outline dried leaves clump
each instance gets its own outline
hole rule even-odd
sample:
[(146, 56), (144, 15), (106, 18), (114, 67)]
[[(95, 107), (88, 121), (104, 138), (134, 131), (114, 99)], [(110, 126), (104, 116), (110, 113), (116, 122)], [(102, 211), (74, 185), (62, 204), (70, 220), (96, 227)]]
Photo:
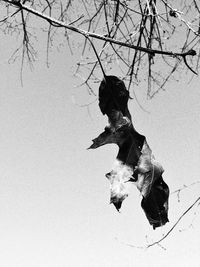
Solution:
[(141, 205), (150, 224), (155, 228), (164, 225), (168, 220), (168, 205), (169, 189), (162, 177), (164, 171), (160, 163), (156, 161), (148, 144), (145, 137), (136, 131), (133, 126), (131, 117), (127, 105), (129, 94), (123, 82), (115, 76), (106, 76), (101, 83), (99, 90), (99, 105), (102, 113), (108, 115), (109, 125), (105, 129), (98, 137), (94, 139), (90, 149), (94, 149), (106, 144), (113, 143), (118, 145), (119, 149), (112, 171), (106, 174), (106, 176), (110, 182), (111, 190), (110, 203), (113, 203), (118, 211), (121, 207), (122, 203), (128, 195), (128, 183), (134, 183), (140, 192), (142, 197)]

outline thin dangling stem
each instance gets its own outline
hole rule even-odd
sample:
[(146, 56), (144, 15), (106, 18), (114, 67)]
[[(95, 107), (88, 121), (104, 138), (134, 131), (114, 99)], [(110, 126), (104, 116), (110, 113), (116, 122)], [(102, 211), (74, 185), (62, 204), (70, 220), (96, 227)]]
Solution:
[(91, 44), (92, 47), (96, 56), (98, 61), (103, 74), (103, 75), (106, 80), (106, 75), (101, 62), (99, 56), (93, 43), (87, 35), (86, 39), (87, 38)]

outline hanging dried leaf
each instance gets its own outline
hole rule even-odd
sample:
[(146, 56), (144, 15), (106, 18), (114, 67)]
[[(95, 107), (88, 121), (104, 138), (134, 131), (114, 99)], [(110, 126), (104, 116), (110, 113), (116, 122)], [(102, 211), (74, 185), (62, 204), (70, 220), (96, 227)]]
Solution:
[(142, 195), (142, 200), (141, 205), (150, 224), (155, 228), (164, 225), (168, 220), (168, 205), (169, 189), (167, 185), (163, 180), (162, 175), (164, 171), (160, 163), (156, 161), (148, 144), (145, 137), (137, 132), (133, 126), (131, 116), (127, 105), (129, 97), (129, 93), (125, 86), (124, 82), (114, 76), (106, 76), (100, 85), (99, 92), (99, 106), (103, 114), (107, 114), (109, 124), (101, 134), (97, 138), (93, 139), (93, 144), (88, 148), (93, 149), (103, 145), (113, 143), (118, 145), (119, 149), (112, 171), (106, 174), (109, 181), (111, 190), (110, 203), (113, 203), (117, 210), (119, 211), (125, 198), (128, 196), (128, 186), (129, 182), (134, 183)]

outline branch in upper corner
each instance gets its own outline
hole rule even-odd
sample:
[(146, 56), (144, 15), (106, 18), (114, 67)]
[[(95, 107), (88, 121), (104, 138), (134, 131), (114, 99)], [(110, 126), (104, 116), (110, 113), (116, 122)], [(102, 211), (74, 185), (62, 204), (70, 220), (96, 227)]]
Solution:
[(29, 7), (28, 6), (23, 4), (18, 0), (2, 0), (5, 2), (13, 5), (19, 7), (19, 8), (31, 13), (36, 16), (41, 18), (47, 21), (52, 24), (52, 26), (56, 27), (60, 27), (67, 28), (67, 29), (78, 33), (84, 36), (85, 37), (90, 37), (101, 40), (121, 46), (126, 47), (133, 49), (150, 54), (154, 57), (156, 53), (157, 54), (169, 56), (176, 57), (189, 55), (194, 56), (194, 53), (190, 53), (189, 54), (190, 50), (188, 52), (184, 53), (180, 53), (176, 52), (159, 50), (155, 49), (152, 49), (140, 46), (134, 45), (131, 43), (123, 42), (106, 36), (97, 34), (92, 32), (86, 31), (72, 25), (68, 24), (65, 23), (38, 11), (33, 8)]
[[(179, 38), (179, 32), (177, 28), (181, 27), (179, 19), (176, 15), (186, 16), (189, 11), (187, 10), (181, 13), (170, 5), (164, 0), (158, 4), (156, 1), (138, 1), (138, 3), (132, 3), (128, 1), (97, 1), (87, 2), (89, 1), (54, 1), (46, 0), (42, 1), (38, 0), (33, 1), (15, 0), (2, 0), (8, 10), (2, 22), (6, 21), (3, 26), (10, 31), (16, 32), (16, 24), (22, 34), (22, 25), (17, 16), (13, 18), (14, 15), (13, 10), (18, 12), (23, 10), (24, 14), (28, 13), (31, 18), (27, 23), (28, 36), (40, 24), (34, 25), (34, 21), (38, 18), (41, 22), (41, 29), (48, 32), (47, 41), (47, 67), (48, 63), (49, 48), (54, 37), (62, 46), (64, 40), (56, 37), (55, 33), (63, 34), (61, 38), (67, 37), (67, 41), (70, 49), (68, 34), (75, 32), (83, 36), (85, 42), (75, 39), (81, 46), (81, 51), (86, 53), (79, 58), (84, 59), (84, 63), (81, 75), (86, 77), (85, 83), (99, 81), (98, 62), (91, 61), (90, 45), (88, 39), (90, 39), (98, 52), (98, 56), (107, 74), (112, 68), (116, 75), (120, 76), (122, 80), (129, 80), (128, 91), (134, 84), (138, 84), (143, 81), (148, 84), (147, 96), (153, 97), (160, 89), (164, 90), (169, 80), (175, 78), (178, 71), (175, 64), (177, 60), (189, 69), (192, 73), (197, 74), (199, 65), (200, 55), (198, 48), (198, 44), (200, 35), (196, 35), (193, 39), (193, 34), (199, 30), (199, 20), (196, 15), (190, 22), (188, 20), (183, 26), (187, 25), (185, 38)], [(194, 11), (199, 13), (198, 6), (196, 5), (191, 8), (190, 14)], [(33, 38), (29, 38), (30, 44), (34, 44)], [(199, 55), (193, 59), (190, 57), (196, 55), (195, 49)], [(12, 11), (12, 15), (8, 17), (7, 15)], [(193, 31), (188, 25), (194, 27)], [(175, 51), (176, 47), (181, 50)], [(52, 28), (52, 35), (49, 34)]]

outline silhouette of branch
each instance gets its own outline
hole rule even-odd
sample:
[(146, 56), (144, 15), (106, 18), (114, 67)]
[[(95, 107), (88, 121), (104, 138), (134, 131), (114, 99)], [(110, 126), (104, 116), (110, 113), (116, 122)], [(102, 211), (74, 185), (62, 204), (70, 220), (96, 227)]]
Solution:
[(200, 203), (200, 197), (198, 197), (182, 214), (177, 220), (174, 224), (166, 234), (164, 234), (164, 236), (156, 241), (153, 242), (147, 245), (143, 246), (138, 246), (133, 244), (122, 242), (120, 242), (130, 247), (135, 248), (143, 249), (147, 249), (156, 245), (160, 246), (161, 248), (166, 250), (166, 248), (164, 248), (161, 244), (173, 231), (179, 223), (186, 215), (195, 205), (199, 205)]
[(160, 239), (146, 246), (148, 247), (145, 248), (149, 248), (155, 245), (159, 244), (169, 236), (169, 235), (174, 229), (183, 218), (199, 201), (200, 203), (200, 197), (198, 197), (187, 209), (178, 219), (176, 222), (168, 232)]
[(134, 49), (137, 51), (145, 52), (154, 56), (157, 54), (175, 57), (183, 57), (191, 55), (192, 56), (196, 55), (196, 52), (195, 54), (190, 51), (182, 53), (169, 51), (163, 51), (155, 49), (151, 49), (127, 43), (114, 39), (91, 32), (86, 31), (77, 27), (65, 23), (47, 15), (40, 12), (23, 4), (19, 1), (13, 0), (3, 0), (3, 1), (11, 4), (32, 14), (45, 20), (55, 27), (62, 27), (80, 34), (87, 38), (88, 37), (90, 37), (101, 40), (111, 43), (130, 48)]
[(184, 185), (180, 188), (170, 193), (170, 195), (177, 194), (178, 200), (179, 203), (180, 201), (180, 193), (184, 190), (189, 188), (195, 185), (200, 183), (200, 181), (195, 181), (197, 182), (194, 182), (188, 185)]
[[(20, 0), (2, 0), (5, 4), (5, 13), (0, 21), (0, 26), (5, 33), (12, 33), (17, 31), (18, 35), (23, 34), (24, 28), (30, 37), (30, 30), (34, 31), (31, 18), (37, 17), (49, 24), (42, 24), (41, 28), (47, 35), (46, 57), (47, 67), (49, 64), (49, 59), (50, 47), (53, 48), (53, 41), (58, 39), (63, 45), (63, 40), (57, 37), (60, 32), (64, 33), (62, 37), (67, 39), (67, 43), (71, 52), (74, 53), (70, 33), (74, 32), (84, 37), (84, 42), (80, 43), (82, 54), (81, 61), (84, 60), (84, 64), (79, 64), (78, 71), (84, 70), (85, 84), (101, 80), (96, 73), (98, 69), (97, 62), (90, 58), (90, 50), (92, 43), (97, 51), (102, 51), (98, 54), (104, 69), (105, 73), (112, 69), (118, 68), (120, 72), (119, 76), (124, 80), (128, 80), (128, 90), (134, 83), (138, 84), (142, 81), (147, 82), (147, 96), (151, 98), (157, 94), (176, 74), (181, 69), (177, 66), (184, 65), (192, 74), (197, 74), (200, 61), (199, 40), (200, 24), (199, 17), (200, 13), (199, 4), (194, 0), (188, 0), (184, 3), (180, 1), (179, 10), (170, 5), (168, 1), (163, 0), (158, 3), (154, 0), (143, 1), (139, 0), (135, 2), (117, 0), (111, 1), (106, 0), (89, 2), (85, 1), (63, 1), (47, 0), (43, 1), (37, 0), (33, 2)], [(24, 14), (28, 13), (29, 20), (24, 21), (17, 15), (22, 9)], [(179, 38), (179, 32), (184, 28), (183, 38)], [(18, 8), (16, 12), (12, 12), (14, 8)], [(32, 43), (32, 37), (27, 40)], [(88, 37), (93, 43), (88, 42)], [(28, 60), (31, 58), (26, 54)], [(73, 14), (77, 14), (74, 19)], [(190, 22), (187, 18), (191, 18)]]

